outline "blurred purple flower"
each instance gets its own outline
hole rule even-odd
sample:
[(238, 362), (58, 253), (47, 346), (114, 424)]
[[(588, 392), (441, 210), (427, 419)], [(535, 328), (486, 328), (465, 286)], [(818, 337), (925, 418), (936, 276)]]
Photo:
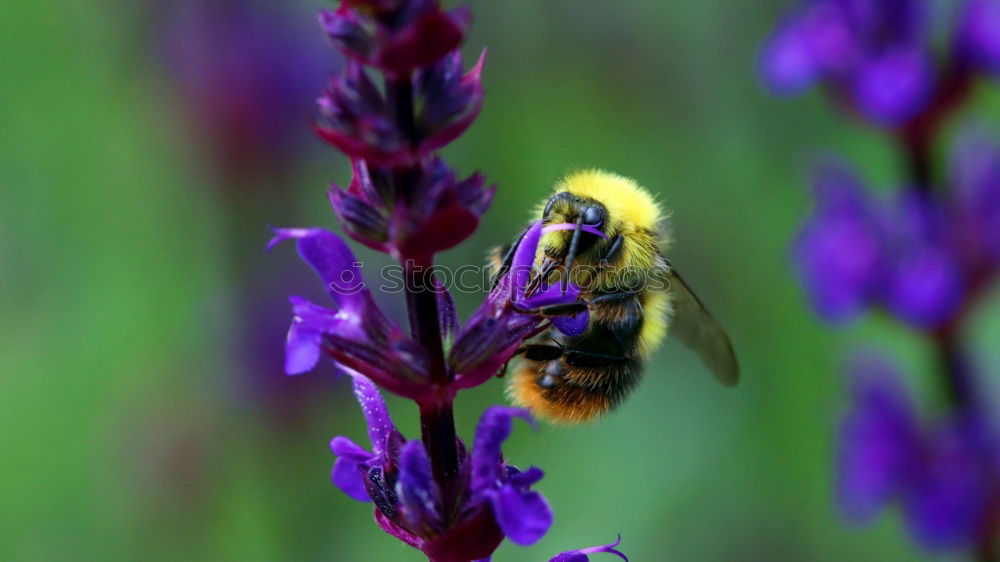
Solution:
[(995, 73), (1000, 71), (1000, 0), (965, 0), (961, 10), (959, 23), (955, 31), (955, 42), (961, 54), (974, 64)]
[(368, 425), (372, 451), (368, 451), (344, 437), (334, 437), (330, 447), (337, 456), (332, 473), (333, 482), (354, 500), (375, 502), (375, 518), (385, 531), (426, 553), (433, 560), (471, 560), (490, 556), (505, 535), (518, 544), (532, 544), (543, 536), (552, 523), (552, 514), (545, 497), (529, 488), (542, 477), (542, 471), (534, 466), (523, 472), (504, 461), (500, 447), (510, 434), (513, 418), (518, 417), (531, 421), (526, 411), (509, 407), (493, 406), (485, 411), (478, 425), (471, 453), (461, 455), (459, 487), (450, 498), (445, 496), (432, 477), (429, 458), (422, 442), (405, 440), (395, 427), (375, 385), (362, 375), (349, 371), (353, 378), (355, 391)]
[(804, 3), (786, 16), (763, 46), (759, 54), (759, 67), (762, 80), (775, 94), (796, 94), (820, 80), (828, 82), (836, 90), (849, 97), (856, 109), (874, 122), (885, 125), (898, 125), (911, 118), (924, 107), (933, 89), (934, 74), (926, 43), (926, 3), (922, 0), (813, 0)]
[(206, 147), (225, 174), (227, 187), (244, 188), (262, 174), (271, 175), (282, 173), (308, 136), (309, 96), (321, 85), (333, 59), (318, 38), (303, 31), (293, 11), (283, 5), (249, 0), (181, 0), (169, 3), (162, 20), (159, 38), (171, 88), (187, 112), (197, 140), (206, 142)]
[(853, 520), (864, 523), (870, 522), (891, 499), (897, 497), (911, 480), (911, 474), (920, 458), (920, 432), (915, 411), (892, 365), (880, 357), (869, 356), (855, 361), (851, 368), (851, 406), (841, 422), (838, 441), (838, 497), (844, 513)]
[(958, 217), (953, 223), (953, 234), (956, 244), (960, 249), (969, 277), (978, 281), (992, 277), (1000, 263), (1000, 148), (993, 137), (981, 129), (973, 128), (963, 132), (952, 146), (950, 165), (951, 187), (954, 194), (953, 215)]
[(921, 424), (894, 367), (884, 359), (867, 357), (851, 366), (852, 404), (842, 423), (838, 443), (838, 495), (842, 509), (848, 517), (860, 523), (871, 522), (882, 508), (894, 501), (900, 502), (913, 537), (925, 547), (935, 549), (968, 547), (978, 542), (981, 533), (988, 532), (989, 509), (1000, 501), (995, 484), (1000, 476), (996, 444), (991, 431), (975, 411), (964, 408), (949, 413), (935, 425), (927, 427)]
[(549, 562), (589, 562), (589, 555), (600, 553), (614, 554), (626, 562), (628, 562), (628, 558), (621, 552), (615, 549), (620, 543), (621, 539), (620, 534), (615, 542), (607, 545), (603, 545), (575, 550), (561, 552), (549, 560)]
[(803, 227), (793, 247), (793, 254), (801, 279), (814, 306), (825, 319), (836, 322), (850, 319), (867, 307), (879, 290), (883, 269), (883, 238), (879, 223), (878, 211), (855, 176), (845, 168), (833, 165), (825, 165), (817, 170), (814, 183), (816, 201), (813, 213)]
[(857, 178), (850, 172), (840, 166), (828, 165), (818, 169), (815, 181), (816, 205), (793, 246), (793, 256), (801, 279), (817, 312), (830, 322), (848, 321), (872, 305), (883, 306), (900, 320), (917, 327), (932, 328), (948, 321), (961, 307), (965, 287), (961, 248), (955, 246), (951, 234), (952, 222), (963, 218), (951, 216), (948, 205), (921, 193), (908, 191), (889, 205), (871, 200)]

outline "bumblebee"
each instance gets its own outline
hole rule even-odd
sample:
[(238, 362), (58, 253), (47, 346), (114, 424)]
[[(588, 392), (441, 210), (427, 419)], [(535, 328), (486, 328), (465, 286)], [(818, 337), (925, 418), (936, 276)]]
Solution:
[[(554, 423), (576, 423), (595, 419), (622, 403), (640, 381), (645, 362), (665, 339), (668, 329), (696, 353), (722, 384), (733, 386), (739, 381), (739, 367), (728, 336), (660, 250), (668, 245), (663, 213), (651, 194), (629, 178), (596, 169), (572, 173), (555, 184), (555, 193), (538, 207), (544, 227), (533, 278), (538, 283), (571, 282), (580, 287), (590, 318), (585, 332), (573, 338), (550, 328), (518, 349), (522, 358), (509, 379), (507, 393), (513, 402)], [(494, 250), (491, 255), (496, 281), (508, 270), (520, 239), (510, 246)]]

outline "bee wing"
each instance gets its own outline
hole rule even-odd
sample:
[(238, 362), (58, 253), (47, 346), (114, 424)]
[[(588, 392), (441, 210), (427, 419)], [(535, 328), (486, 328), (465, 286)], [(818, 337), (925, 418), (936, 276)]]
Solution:
[(670, 292), (673, 314), (670, 329), (685, 345), (697, 353), (704, 365), (709, 368), (720, 382), (728, 386), (734, 386), (739, 380), (739, 366), (730, 340), (724, 329), (711, 315), (697, 296), (684, 281), (678, 272), (671, 266), (661, 273)]

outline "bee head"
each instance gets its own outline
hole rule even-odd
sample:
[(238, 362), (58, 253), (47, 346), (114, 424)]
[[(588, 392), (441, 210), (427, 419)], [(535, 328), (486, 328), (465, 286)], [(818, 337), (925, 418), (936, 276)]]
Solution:
[(585, 260), (597, 243), (608, 236), (606, 230), (608, 224), (606, 207), (594, 199), (578, 196), (566, 191), (555, 194), (544, 207), (542, 219), (544, 226), (566, 225), (565, 229), (549, 232), (544, 240), (546, 255), (555, 260), (564, 260), (569, 253), (575, 237), (576, 242), (573, 254)]

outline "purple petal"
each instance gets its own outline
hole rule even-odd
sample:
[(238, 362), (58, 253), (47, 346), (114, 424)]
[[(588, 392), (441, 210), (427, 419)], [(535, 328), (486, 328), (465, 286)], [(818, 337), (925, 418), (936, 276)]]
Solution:
[(303, 323), (302, 318), (294, 318), (287, 334), (285, 349), (285, 361), (284, 366), (286, 374), (293, 375), (301, 374), (312, 370), (318, 362), (320, 355), (320, 350), (322, 339), (322, 333), (316, 330), (312, 326)]
[(890, 498), (902, 491), (907, 483), (914, 467), (918, 464), (919, 442), (916, 416), (892, 366), (884, 360), (874, 357), (865, 357), (857, 360), (851, 368), (852, 388), (852, 406), (841, 422), (838, 441), (838, 494), (840, 506), (848, 517), (859, 522), (869, 522)]
[(414, 20), (406, 24), (401, 32), (394, 36), (389, 44), (384, 47), (378, 58), (378, 65), (397, 75), (402, 75), (416, 68), (432, 64), (460, 45), (462, 41), (465, 27), (469, 23), (461, 18), (441, 11), (439, 7), (435, 6)]
[(471, 479), (470, 488), (475, 493), (496, 487), (500, 479), (501, 457), (501, 445), (511, 433), (513, 417), (519, 417), (532, 424), (535, 424), (528, 411), (523, 409), (503, 406), (491, 406), (484, 413), (481, 418), (476, 430), (471, 458)]
[(551, 558), (549, 562), (589, 562), (589, 554), (604, 553), (613, 554), (628, 562), (628, 558), (621, 552), (615, 549), (621, 542), (621, 536), (619, 535), (614, 543), (570, 551), (564, 551)]
[(586, 330), (589, 319), (589, 311), (586, 310), (573, 316), (555, 316), (549, 319), (557, 329), (564, 334), (571, 337), (576, 337), (582, 335)]
[(358, 20), (356, 12), (352, 10), (339, 9), (335, 11), (329, 10), (321, 10), (318, 19), (322, 28), (332, 43), (349, 56), (367, 60), (374, 46), (371, 35)]
[(973, 129), (965, 131), (953, 145), (950, 164), (950, 173), (957, 197), (960, 217), (954, 224), (958, 246), (972, 264), (971, 270), (989, 270), (1000, 261), (1000, 150), (992, 136), (982, 131)]
[(840, 2), (815, 2), (810, 5), (803, 17), (802, 30), (818, 69), (830, 73), (840, 73), (848, 69), (856, 62), (860, 52), (864, 47), (852, 27), (852, 18), (847, 12), (849, 7)]
[(923, 463), (920, 478), (915, 482), (907, 496), (905, 504), (907, 519), (910, 529), (920, 543), (929, 548), (968, 547), (983, 527), (986, 514), (988, 496), (985, 492), (991, 486), (990, 460), (960, 427), (948, 427), (936, 437), (930, 449), (930, 453)]
[(919, 328), (931, 328), (946, 322), (960, 307), (962, 300), (962, 285), (958, 266), (952, 258), (942, 250), (931, 247), (920, 248), (901, 258), (894, 269), (889, 285), (887, 297), (887, 307), (900, 319)]
[(547, 501), (540, 493), (532, 491), (522, 491), (512, 486), (504, 486), (499, 490), (488, 495), (498, 524), (508, 538), (516, 544), (524, 546), (532, 544), (540, 539), (547, 532), (553, 521), (553, 514)]
[(324, 229), (314, 228), (290, 228), (286, 229), (274, 229), (275, 235), (268, 245), (268, 250), (285, 239), (297, 239), (299, 254), (317, 273), (323, 281), (329, 295), (343, 308), (359, 309), (363, 306), (365, 296), (368, 292), (363, 280), (359, 263), (347, 245), (336, 235)]
[(515, 304), (519, 305), (523, 302), (525, 289), (531, 277), (534, 266), (537, 248), (541, 237), (542, 221), (537, 221), (530, 226), (522, 237), (512, 259), (510, 271), (512, 299)]
[(411, 440), (404, 445), (400, 453), (399, 466), (399, 477), (396, 483), (396, 490), (402, 512), (411, 530), (439, 530), (441, 526), (441, 496), (437, 485), (432, 476), (430, 462), (423, 444), (420, 440)]
[[(457, 84), (445, 92), (451, 99), (444, 105), (453, 111), (443, 112), (434, 118), (431, 127), (434, 132), (420, 145), (420, 152), (425, 154), (448, 144), (465, 132), (479, 114), (482, 108), (484, 93), (481, 78), (481, 74), (487, 50), (483, 49), (477, 62), (470, 71), (463, 76)], [(456, 50), (454, 57), (461, 64), (459, 54)], [(430, 96), (430, 98), (444, 98), (444, 95)]]
[(354, 392), (361, 408), (367, 424), (369, 436), (375, 455), (381, 455), (386, 452), (390, 444), (390, 439), (398, 434), (385, 404), (375, 384), (365, 377), (356, 373), (352, 376)]
[(446, 342), (453, 342), (457, 333), (460, 328), (460, 322), (454, 299), (449, 290), (436, 277), (434, 280), (438, 308), (440, 329), (442, 340)]
[(332, 482), (346, 494), (353, 499), (362, 502), (369, 502), (371, 501), (366, 490), (359, 464), (343, 457), (338, 457), (334, 463), (331, 475)]
[(882, 268), (883, 238), (874, 210), (857, 179), (847, 170), (835, 165), (825, 165), (817, 171), (815, 180), (816, 204), (814, 212), (803, 227), (793, 247), (793, 257), (802, 282), (817, 312), (826, 320), (836, 322), (852, 319), (868, 305), (880, 278)]
[(359, 464), (370, 462), (374, 456), (348, 438), (343, 436), (337, 436), (330, 441), (330, 450), (338, 457), (346, 459)]
[(858, 70), (854, 85), (855, 100), (863, 113), (874, 122), (886, 125), (897, 125), (909, 119), (922, 109), (929, 97), (933, 84), (933, 75), (932, 66), (926, 54), (919, 48), (898, 47), (885, 52), (879, 56), (865, 61)]
[(810, 36), (804, 20), (801, 16), (795, 16), (781, 23), (764, 44), (758, 56), (758, 70), (760, 78), (771, 91), (780, 95), (790, 95), (800, 92), (812, 84), (820, 74), (820, 68), (813, 54), (811, 47)]
[(983, 66), (995, 71), (1000, 69), (1000, 3), (996, 0), (968, 0), (965, 4), (958, 30), (958, 40), (965, 48), (974, 60)]
[(380, 211), (371, 205), (359, 196), (348, 191), (332, 186), (328, 191), (328, 197), (331, 207), (345, 231), (351, 238), (377, 251), (385, 251), (388, 234), (388, 228), (385, 218)]
[(528, 309), (532, 309), (559, 304), (566, 304), (576, 302), (580, 293), (580, 288), (573, 283), (568, 284), (564, 293), (560, 283), (543, 286), (540, 290), (531, 296), (523, 300), (520, 306)]
[(538, 467), (531, 466), (526, 471), (518, 471), (513, 467), (508, 467), (508, 471), (507, 484), (519, 488), (527, 488), (538, 482), (544, 476), (544, 472)]

